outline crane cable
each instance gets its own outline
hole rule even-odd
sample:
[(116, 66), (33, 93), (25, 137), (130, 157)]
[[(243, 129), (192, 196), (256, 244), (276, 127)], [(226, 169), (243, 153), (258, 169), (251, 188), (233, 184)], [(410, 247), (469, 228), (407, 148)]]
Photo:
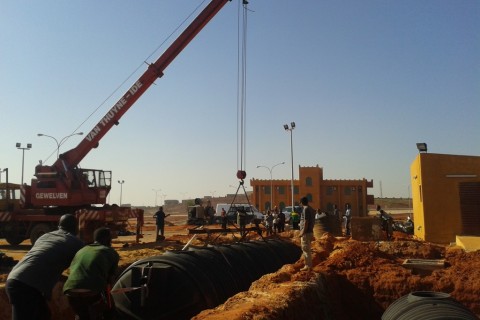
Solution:
[[(107, 97), (75, 128), (71, 134), (72, 135), (76, 134), (85, 123), (91, 119), (106, 103), (110, 101), (115, 94), (119, 91), (124, 88), (125, 84), (137, 74), (142, 67), (146, 64), (148, 65), (147, 61), (162, 48), (164, 47), (167, 42), (176, 34), (177, 34), (181, 27), (185, 25), (191, 18), (194, 14), (199, 11), (207, 0), (204, 0), (196, 6), (196, 8), (192, 10), (190, 14), (189, 13), (166, 38), (145, 58), (143, 62), (138, 65)], [(57, 151), (57, 148), (42, 162), (44, 163), (54, 155)], [(64, 141), (57, 146), (60, 147)]]
[(244, 0), (239, 1), (238, 24), (238, 59), (237, 63), (238, 75), (237, 100), (237, 178), (243, 181), (246, 176), (245, 168), (246, 164), (246, 153), (245, 149), (246, 143), (246, 79), (247, 60), (246, 58), (247, 36), (247, 14), (249, 10), (247, 7), (248, 1)]

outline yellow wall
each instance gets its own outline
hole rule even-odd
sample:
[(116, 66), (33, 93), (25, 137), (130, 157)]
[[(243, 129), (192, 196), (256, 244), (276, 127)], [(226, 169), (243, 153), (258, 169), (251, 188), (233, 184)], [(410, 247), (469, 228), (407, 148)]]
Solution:
[(441, 243), (455, 242), (456, 235), (462, 234), (462, 215), (460, 203), (459, 188), (459, 184), (463, 182), (480, 182), (480, 157), (476, 156), (448, 155), (442, 154), (420, 153), (412, 163), (410, 169), (412, 190), (415, 230), (415, 236), (426, 241)]

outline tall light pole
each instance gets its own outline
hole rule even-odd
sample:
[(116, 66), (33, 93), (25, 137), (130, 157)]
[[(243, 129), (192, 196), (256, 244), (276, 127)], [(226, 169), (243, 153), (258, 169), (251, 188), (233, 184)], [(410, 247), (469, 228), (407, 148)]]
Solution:
[(152, 189), (153, 192), (155, 192), (155, 207), (157, 207), (158, 192), (162, 191), (160, 190), (162, 189)]
[(293, 154), (293, 131), (295, 128), (295, 122), (291, 122), (290, 126), (290, 128), (288, 124), (284, 124), (284, 126), (283, 126), (285, 130), (290, 132), (290, 136), (291, 154), (291, 192), (292, 200), (291, 198), (292, 204), (292, 213), (294, 209), (294, 173)]
[(48, 135), (40, 133), (37, 134), (37, 136), (42, 137), (42, 136), (51, 138), (52, 139), (56, 142), (57, 148), (57, 160), (59, 157), (59, 149), (62, 144), (69, 138), (72, 136), (77, 135), (83, 135), (83, 132), (77, 132), (79, 133), (74, 133), (62, 138), (59, 142), (55, 137)]
[(25, 150), (30, 150), (32, 148), (32, 144), (28, 142), (26, 147), (21, 147), (21, 143), (16, 143), (16, 148), (22, 150), (22, 168), (21, 183), (23, 186), (24, 176), (24, 154)]
[(167, 194), (163, 194), (161, 195), (163, 198), (163, 205), (165, 205), (165, 202)]
[(125, 181), (123, 180), (118, 180), (118, 184), (119, 183), (121, 188), (120, 195), (120, 207), (122, 204), (122, 197), (123, 189), (123, 185)]
[(5, 196), (4, 196), (7, 202), (7, 208), (9, 204), (10, 193), (9, 189), (9, 185), (8, 168), (4, 168), (3, 170), (0, 170), (0, 175), (1, 177), (1, 173), (4, 172), (6, 173), (6, 186), (5, 190), (6, 192)]
[(257, 168), (267, 168), (265, 169), (269, 170), (270, 176), (270, 208), (268, 209), (272, 209), (273, 201), (273, 177), (272, 172), (275, 167), (279, 165), (285, 164), (285, 162), (280, 162), (282, 163), (278, 163), (271, 167), (264, 166), (262, 165), (258, 165)]

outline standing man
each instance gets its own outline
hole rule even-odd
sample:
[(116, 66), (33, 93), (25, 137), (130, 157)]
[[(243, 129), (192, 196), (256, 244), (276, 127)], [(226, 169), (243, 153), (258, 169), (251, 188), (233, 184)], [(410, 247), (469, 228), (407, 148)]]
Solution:
[(76, 217), (70, 214), (62, 215), (59, 222), (58, 230), (47, 233), (41, 236), (30, 250), (11, 271), (8, 276), (6, 284), (6, 292), (12, 306), (12, 320), (51, 319), (51, 314), (47, 301), (51, 299), (52, 290), (59, 279), (62, 273), (70, 264), (77, 251), (83, 247), (83, 242), (76, 237), (77, 229), (77, 222)]
[(160, 240), (159, 233), (159, 231), (163, 241), (164, 237), (164, 234), (165, 218), (171, 215), (169, 214), (166, 215), (163, 210), (163, 209), (162, 205), (157, 212), (152, 216), (155, 218), (156, 218), (156, 241), (158, 241)]
[(211, 224), (210, 225), (214, 223), (214, 216), (216, 212), (212, 205), (210, 200), (207, 201), (207, 205), (205, 208), (205, 217), (207, 221), (207, 224)]
[(350, 236), (351, 232), (351, 208), (349, 204), (347, 204), (344, 216), (345, 228), (345, 232), (346, 236)]
[(286, 217), (284, 213), (281, 211), (280, 211), (277, 216), (278, 220), (278, 227), (279, 233), (282, 232), (286, 231), (285, 230)]
[(221, 217), (222, 229), (224, 229), (224, 231), (227, 227), (227, 214), (224, 208), (222, 208), (221, 211)]
[(310, 271), (312, 267), (312, 262), (311, 243), (313, 236), (313, 231), (315, 219), (315, 211), (312, 207), (308, 205), (308, 197), (301, 197), (301, 203), (303, 208), (301, 216), (300, 228), (301, 246), (303, 253), (305, 261), (305, 266), (299, 270), (304, 271)]
[(113, 319), (114, 315), (114, 308), (109, 290), (114, 282), (119, 260), (119, 255), (111, 246), (111, 234), (109, 228), (103, 227), (95, 230), (94, 235), (94, 243), (86, 246), (77, 252), (70, 266), (70, 273), (67, 280), (64, 285), (63, 290), (68, 299), (70, 305), (76, 315), (76, 319), (82, 320), (97, 319)]

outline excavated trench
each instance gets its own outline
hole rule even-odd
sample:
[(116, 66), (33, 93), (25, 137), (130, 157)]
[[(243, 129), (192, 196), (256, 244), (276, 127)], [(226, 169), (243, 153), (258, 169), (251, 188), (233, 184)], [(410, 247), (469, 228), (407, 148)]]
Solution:
[[(141, 246), (118, 249), (124, 263), (122, 275), (130, 274), (131, 280), (120, 278), (118, 287), (140, 287), (149, 268), (143, 268), (150, 263), (154, 266), (150, 280), (156, 283), (155, 288), (142, 303), (152, 310), (183, 309), (189, 302), (196, 307), (176, 319), (266, 319), (381, 319), (387, 309), (399, 299), (414, 292), (434, 292), (447, 293), (464, 308), (480, 316), (480, 303), (477, 290), (480, 286), (480, 252), (466, 252), (458, 248), (439, 245), (408, 239), (395, 235), (394, 241), (365, 242), (345, 239), (326, 234), (312, 242), (314, 269), (309, 273), (299, 271), (303, 264), (303, 258), (297, 258), (299, 241), (295, 234), (286, 232), (282, 237), (291, 247), (296, 256), (278, 266), (274, 266), (276, 259), (268, 259), (276, 249), (255, 248), (257, 240), (243, 244), (255, 249), (248, 259), (239, 258), (248, 254), (238, 252), (237, 243), (219, 245), (220, 257), (212, 248), (196, 247), (185, 253), (172, 252), (169, 244), (178, 242), (177, 249), (188, 241), (188, 236), (173, 236), (163, 244), (154, 248)], [(61, 291), (62, 283), (58, 283), (54, 290), (51, 305), (54, 320), (72, 318), (73, 316)], [(444, 261), (443, 267), (426, 272), (418, 272), (403, 265), (406, 260), (414, 261), (422, 259)], [(129, 303), (133, 306), (142, 304), (141, 289), (127, 293), (124, 303), (116, 297), (117, 304), (122, 308)], [(4, 291), (0, 287), (0, 319), (7, 319), (11, 317)], [(147, 314), (137, 308), (138, 319), (149, 319)], [(123, 318), (131, 319), (129, 308), (123, 312)], [(264, 270), (266, 261), (272, 262), (272, 270)], [(221, 279), (219, 288), (211, 289), (216, 279)], [(200, 254), (205, 260), (203, 264), (195, 261)], [(232, 274), (232, 264), (238, 269), (238, 275)], [(165, 313), (164, 319), (174, 318), (172, 314)], [(230, 263), (220, 262), (224, 255)], [(277, 240), (270, 240), (266, 243), (275, 244)], [(157, 313), (153, 319), (162, 319)], [(203, 245), (201, 241), (194, 245)]]

